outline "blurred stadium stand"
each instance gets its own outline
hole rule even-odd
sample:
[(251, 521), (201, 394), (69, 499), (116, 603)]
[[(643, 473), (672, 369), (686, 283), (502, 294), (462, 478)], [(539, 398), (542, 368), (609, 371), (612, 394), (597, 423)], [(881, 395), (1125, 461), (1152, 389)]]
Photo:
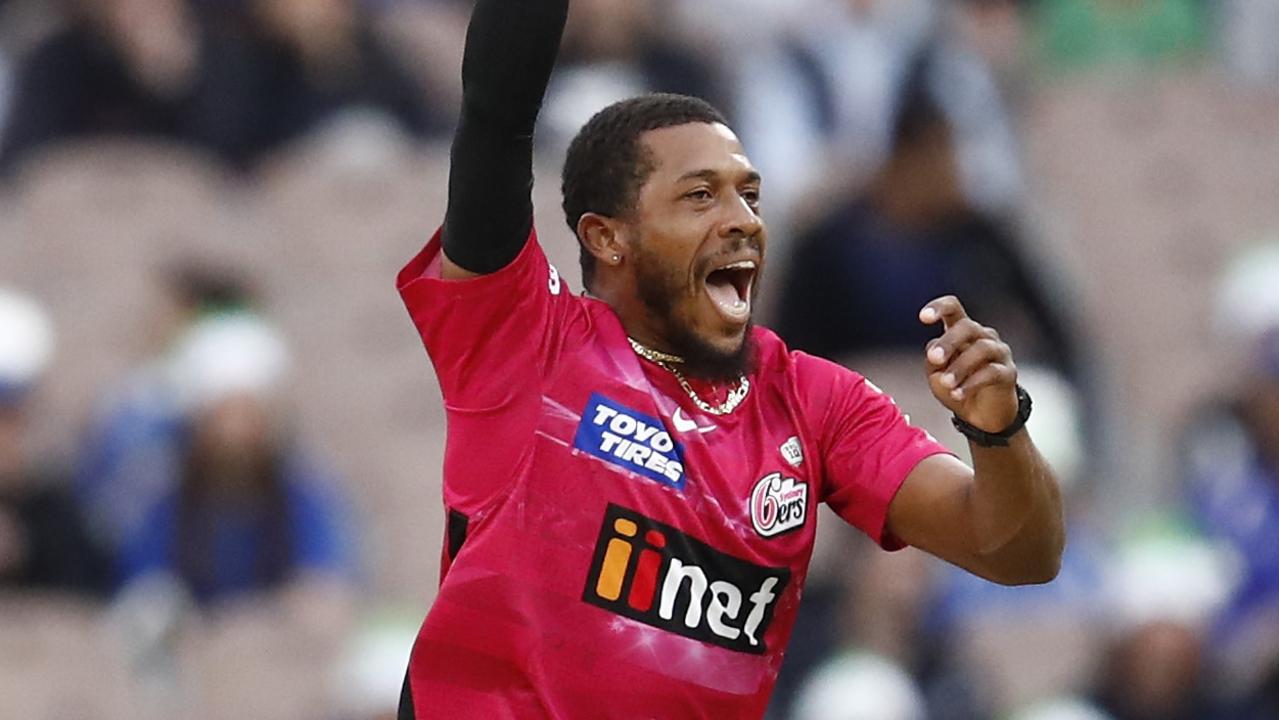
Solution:
[[(161, 626), (150, 645), (121, 633), (138, 621), (128, 607), (8, 591), (0, 596), (0, 716), (18, 718), (148, 718), (176, 709), (193, 718), (371, 718), (379, 712), (351, 699), (352, 674), (345, 672), (355, 639), (389, 613), (392, 651), (373, 654), (381, 675), (403, 674), (395, 659), (433, 598), (444, 526), (439, 487), (445, 424), (432, 370), (392, 285), (395, 273), (429, 236), (444, 212), (448, 147), (441, 139), (423, 144), (356, 114), (292, 143), (245, 174), (176, 141), (139, 138), (81, 138), (39, 149), (0, 188), (0, 285), (38, 297), (54, 318), (60, 341), (34, 416), (35, 445), (55, 457), (74, 458), (82, 425), (103, 389), (123, 376), (153, 342), (158, 279), (166, 266), (185, 257), (241, 268), (261, 294), (261, 308), (287, 335), (296, 360), (287, 398), (300, 435), (335, 465), (353, 502), (363, 566), (354, 615), (339, 614), (322, 632), (304, 618), (291, 623), (287, 598), (186, 617), (173, 638)], [(1170, 62), (1116, 67), (1105, 62), (1064, 72), (994, 67), (1008, 95), (1026, 183), (1017, 212), (1032, 252), (1070, 281), (1062, 298), (1086, 332), (1099, 382), (1102, 434), (1070, 508), (1108, 543), (1138, 516), (1180, 507), (1177, 435), (1194, 409), (1230, 390), (1248, 362), (1247, 347), (1222, 338), (1211, 314), (1219, 277), (1233, 254), (1279, 227), (1279, 87), (1263, 46), (1222, 53), (1222, 67), (1199, 42)], [(967, 665), (984, 707), (1001, 714), (1058, 695), (1089, 696), (1104, 652), (1106, 601), (1097, 589), (1096, 608), (973, 617), (957, 630), (951, 661)], [(918, 357), (848, 359), (899, 398), (902, 407), (951, 447), (964, 448), (917, 379)], [(559, 210), (559, 157), (539, 158), (535, 203), (540, 234), (552, 262), (578, 291), (577, 249)], [(836, 577), (849, 557), (847, 532), (827, 528), (814, 562), (813, 582), (856, 585), (857, 573)], [(456, 27), (464, 3), (401, 1), (396, 11), (437, 13), (433, 24), (399, 28), (401, 41)], [(799, 205), (780, 210), (794, 226), (815, 210)], [(28, 48), (33, 29), (8, 42), (10, 48)], [(0, 18), (14, 17), (20, 0), (0, 4)], [(1231, 15), (1230, 32), (1251, 38), (1236, 15)], [(972, 1), (985, 12), (1014, 3)], [(1244, 14), (1249, 2), (1221, 5)], [(33, 14), (22, 28), (43, 27)]]

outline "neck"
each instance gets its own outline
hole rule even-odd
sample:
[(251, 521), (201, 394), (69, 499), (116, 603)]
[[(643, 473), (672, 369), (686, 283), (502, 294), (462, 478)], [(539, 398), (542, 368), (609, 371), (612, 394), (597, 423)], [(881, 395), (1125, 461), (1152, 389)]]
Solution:
[(644, 306), (633, 287), (619, 287), (620, 280), (613, 279), (601, 273), (597, 276), (593, 287), (584, 291), (586, 295), (601, 301), (608, 305), (619, 319), (626, 334), (646, 347), (673, 355), (682, 355), (673, 343), (669, 342), (659, 328), (654, 325), (653, 316)]

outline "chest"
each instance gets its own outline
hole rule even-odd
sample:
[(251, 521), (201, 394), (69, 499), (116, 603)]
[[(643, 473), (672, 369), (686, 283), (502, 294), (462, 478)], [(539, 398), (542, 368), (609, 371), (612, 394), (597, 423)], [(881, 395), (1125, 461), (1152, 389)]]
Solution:
[(756, 375), (744, 401), (731, 413), (718, 415), (702, 411), (684, 388), (659, 367), (647, 367), (624, 355), (620, 358), (592, 358), (565, 368), (547, 386), (539, 428), (541, 462), (562, 468), (562, 475), (554, 483), (589, 505), (601, 503), (616, 505), (679, 528), (684, 532), (731, 555), (762, 565), (803, 567), (811, 549), (821, 467), (786, 383)]

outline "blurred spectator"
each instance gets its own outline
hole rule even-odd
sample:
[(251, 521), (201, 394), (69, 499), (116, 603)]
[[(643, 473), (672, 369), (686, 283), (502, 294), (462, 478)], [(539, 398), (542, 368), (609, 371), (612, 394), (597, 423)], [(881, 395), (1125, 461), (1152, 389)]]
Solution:
[(6, 134), (0, 140), (0, 171), (9, 171), (26, 153), (55, 141), (104, 134), (146, 135), (197, 140), (203, 139), (201, 110), (202, 68), (212, 47), (205, 43), (183, 0), (65, 0), (66, 24), (23, 58), (17, 71), (15, 95)]
[(1035, 703), (1028, 707), (1019, 710), (1010, 715), (1009, 720), (1114, 720), (1090, 703), (1080, 698), (1070, 697), (1063, 697)]
[[(933, 647), (927, 642), (923, 623), (935, 580), (934, 566), (925, 554), (913, 549), (890, 553), (853, 537), (854, 544), (844, 550), (845, 565), (834, 578), (809, 577), (791, 645), (770, 706), (770, 717), (817, 718), (924, 718), (924, 702), (917, 680), (934, 664)], [(853, 681), (859, 686), (885, 682), (883, 693), (859, 698), (850, 693), (845, 696), (844, 715), (836, 710), (839, 685)]]
[(245, 310), (253, 303), (253, 293), (246, 280), (233, 270), (194, 260), (182, 260), (166, 268), (159, 276), (160, 301), (148, 319), (153, 352), (118, 385), (109, 389), (98, 403), (86, 430), (76, 474), (75, 493), (96, 541), (117, 557), (124, 538), (136, 534), (147, 509), (174, 486), (185, 422), (176, 367), (179, 341), (197, 321), (211, 314)]
[(1209, 536), (1227, 542), (1244, 562), (1240, 587), (1216, 625), (1215, 649), (1224, 675), (1223, 685), (1238, 705), (1239, 718), (1270, 717), (1257, 708), (1275, 708), (1279, 701), (1274, 679), (1279, 676), (1279, 554), (1275, 550), (1279, 545), (1279, 284), (1279, 241), (1272, 240), (1243, 250), (1229, 266), (1220, 285), (1217, 303), (1217, 328), (1227, 342), (1246, 349), (1245, 371), (1237, 375), (1236, 385), (1197, 409), (1179, 439), (1184, 488), (1196, 520)]
[(257, 0), (229, 5), (197, 4), (198, 13), (184, 0), (66, 0), (66, 26), (35, 48), (19, 66), (10, 125), (0, 144), (0, 170), (9, 170), (31, 150), (58, 140), (101, 135), (143, 135), (191, 142), (241, 167), (251, 167), (263, 155), (308, 132), (340, 119), (346, 111), (371, 111), (413, 137), (424, 137), (445, 127), (443, 108), (432, 104), (419, 84), (386, 48), (357, 0)]
[(181, 450), (174, 487), (151, 507), (143, 524), (125, 542), (123, 570), (126, 583), (158, 573), (175, 576), (199, 603), (206, 605), (253, 593), (286, 590), (299, 585), (342, 586), (351, 580), (353, 554), (344, 524), (345, 509), (337, 503), (333, 487), (300, 452), (281, 426), (277, 394), (289, 362), (283, 341), (271, 327), (245, 312), (207, 317), (190, 328), (178, 346), (176, 367), (182, 399), (190, 414), (190, 429)]
[[(1279, 611), (1279, 523), (1279, 332), (1271, 331), (1262, 338), (1255, 369), (1233, 397), (1195, 412), (1195, 419), (1184, 436), (1188, 491), (1198, 519), (1208, 532), (1231, 543), (1243, 555), (1247, 573), (1230, 620), (1243, 623), (1245, 616), (1265, 610)], [(1279, 625), (1273, 626), (1271, 634), (1279, 653)]]
[(806, 13), (771, 18), (771, 23), (757, 30), (758, 51), (731, 54), (725, 61), (733, 77), (739, 130), (752, 158), (767, 180), (766, 197), (785, 213), (793, 204), (812, 205), (807, 196), (844, 178), (856, 186), (864, 182), (886, 155), (895, 103), (894, 90), (900, 86), (912, 57), (935, 22), (934, 6), (925, 0), (883, 1), (824, 0), (810, 3)]
[(462, 99), (461, 66), (465, 36), (473, 0), (365, 0), (363, 4), (367, 7), (377, 32), (385, 39), (387, 47), (396, 53), (402, 66), (415, 77), (434, 106), (447, 111), (439, 113), (452, 126)]
[(48, 317), (36, 303), (25, 297), (0, 288), (0, 590), (57, 590), (96, 594), (105, 589), (105, 568), (98, 552), (89, 541), (73, 501), (67, 495), (56, 468), (44, 467), (32, 455), (28, 430), (33, 410), (32, 395), (53, 351), (53, 332)]
[(1183, 488), (1196, 519), (1210, 536), (1229, 543), (1243, 561), (1242, 583), (1215, 628), (1215, 654), (1225, 687), (1237, 706), (1238, 717), (1264, 717), (1279, 704), (1274, 678), (1279, 677), (1279, 553), (1274, 550), (1279, 544), (1279, 284), (1279, 239), (1273, 237), (1246, 247), (1229, 262), (1219, 283), (1214, 326), (1225, 346), (1243, 350), (1242, 372), (1230, 373), (1234, 381), (1198, 408), (1177, 439)]
[(853, 652), (839, 655), (825, 662), (804, 684), (797, 700), (793, 720), (923, 720), (927, 717), (922, 695), (911, 675), (891, 661), (871, 654)]
[(671, 92), (699, 96), (723, 108), (724, 101), (712, 69), (705, 58), (678, 41), (666, 9), (672, 0), (637, 2), (633, 0), (575, 0), (572, 4), (553, 78), (549, 86), (539, 121), (539, 142), (545, 145), (555, 157), (561, 157), (570, 140), (592, 115), (612, 102), (648, 92)]
[(1207, 544), (1180, 522), (1164, 520), (1139, 530), (1121, 546), (1111, 565), (1105, 591), (1112, 616), (1111, 641), (1098, 682), (1097, 703), (1116, 720), (1209, 720), (1234, 716), (1220, 714), (1206, 660), (1209, 627), (1215, 615), (1230, 597), (1235, 581), (1234, 559), (1228, 548)]
[[(950, 31), (960, 18), (947, 4), (920, 0), (809, 0), (797, 11), (792, 4), (757, 0), (771, 11), (753, 13), (758, 23), (737, 32), (752, 51), (735, 53), (730, 45), (721, 61), (734, 89), (735, 126), (767, 181), (765, 196), (772, 226), (789, 222), (791, 213), (823, 211), (831, 186), (862, 187), (885, 160), (891, 146), (893, 121), (900, 103), (900, 90), (910, 79), (913, 59), (928, 45), (941, 57), (933, 74), (939, 100), (954, 127), (963, 190), (977, 207), (1005, 212), (1017, 198), (1021, 184), (1009, 124), (992, 71), (978, 51), (995, 54), (999, 51), (977, 45), (985, 36), (966, 38)], [(708, 2), (722, 14), (739, 12), (739, 2)], [(685, 11), (704, 21), (714, 13), (705, 9)]]
[(308, 133), (347, 118), (373, 117), (375, 122), (388, 122), (410, 137), (423, 138), (446, 130), (453, 114), (438, 99), (427, 97), (424, 88), (400, 63), (400, 59), (375, 30), (371, 17), (359, 0), (251, 0), (227, 11), (240, 22), (226, 21), (223, 27), (237, 28), (240, 57), (221, 68), (220, 87), (240, 105), (238, 111), (224, 113), (220, 142), (229, 157), (247, 164)]
[(1145, 65), (1179, 58), (1194, 53), (1202, 46), (1206, 29), (1205, 4), (1199, 0), (1040, 0), (1036, 5), (1035, 29), (1043, 58), (1051, 67), (1068, 70), (1104, 64), (1124, 64)]
[(997, 328), (1017, 350), (1018, 357), (1060, 370), (1074, 381), (1079, 377), (1078, 359), (1059, 300), (1044, 292), (1045, 276), (1034, 268), (1017, 238), (999, 221), (974, 206), (962, 186), (956, 132), (928, 80), (936, 59), (924, 54), (915, 68), (896, 121), (891, 154), (864, 195), (849, 198), (798, 240), (783, 289), (778, 329), (791, 346), (829, 357), (879, 351), (918, 351), (936, 332), (918, 321), (918, 310), (933, 297), (950, 293), (961, 297), (970, 316)]

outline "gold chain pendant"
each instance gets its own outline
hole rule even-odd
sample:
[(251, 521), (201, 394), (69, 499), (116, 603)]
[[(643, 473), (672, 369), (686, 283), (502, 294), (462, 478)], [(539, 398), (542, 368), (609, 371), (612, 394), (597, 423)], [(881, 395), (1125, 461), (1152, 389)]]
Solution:
[(745, 400), (750, 388), (749, 379), (742, 375), (723, 403), (711, 405), (698, 396), (685, 377), (673, 364), (684, 363), (684, 358), (652, 349), (627, 336), (632, 348), (636, 354), (657, 364), (672, 374), (697, 407), (704, 412), (713, 415), (725, 415), (734, 411)]

